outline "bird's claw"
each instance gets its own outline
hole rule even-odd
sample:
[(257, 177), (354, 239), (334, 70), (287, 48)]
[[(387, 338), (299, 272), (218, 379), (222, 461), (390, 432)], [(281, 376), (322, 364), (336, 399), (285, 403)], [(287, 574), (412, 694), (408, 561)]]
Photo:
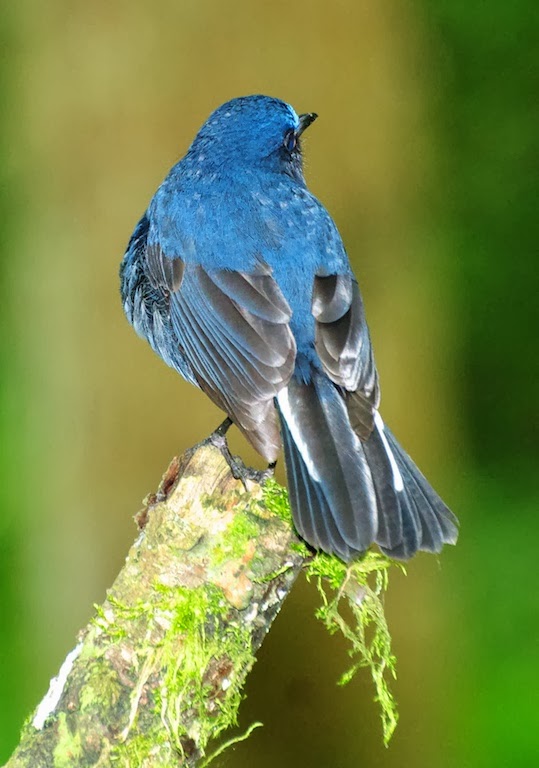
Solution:
[(232, 457), (236, 464), (236, 466), (231, 468), (232, 473), (235, 478), (242, 481), (247, 490), (246, 481), (248, 481), (261, 485), (262, 485), (274, 477), (275, 467), (275, 462), (271, 464), (264, 470), (257, 470), (251, 467), (247, 467), (238, 457)]
[(246, 491), (250, 490), (248, 483), (260, 485), (264, 485), (269, 479), (273, 478), (274, 474), (275, 462), (263, 470), (257, 470), (251, 467), (247, 467), (239, 457), (233, 456), (229, 453), (230, 458), (229, 465), (232, 474), (234, 478), (241, 481)]
[(226, 461), (234, 478), (241, 481), (247, 491), (248, 490), (247, 481), (261, 485), (274, 476), (276, 462), (269, 464), (267, 468), (263, 470), (257, 470), (251, 467), (246, 466), (240, 457), (231, 454), (226, 438), (226, 434), (232, 422), (228, 417), (208, 438), (207, 442), (214, 446), (219, 450)]

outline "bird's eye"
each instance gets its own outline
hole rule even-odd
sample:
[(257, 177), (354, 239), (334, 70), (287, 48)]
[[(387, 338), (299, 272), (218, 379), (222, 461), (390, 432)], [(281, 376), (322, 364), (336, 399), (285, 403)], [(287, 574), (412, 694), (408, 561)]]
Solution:
[(285, 148), (291, 153), (296, 147), (297, 139), (296, 133), (294, 129), (291, 129), (286, 132), (283, 143)]

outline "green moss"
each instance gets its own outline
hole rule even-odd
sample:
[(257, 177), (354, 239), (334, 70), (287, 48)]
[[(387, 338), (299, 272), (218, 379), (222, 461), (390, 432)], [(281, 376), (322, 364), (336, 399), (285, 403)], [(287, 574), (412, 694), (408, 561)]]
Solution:
[[(182, 754), (192, 739), (203, 752), (209, 740), (236, 723), (244, 675), (254, 662), (249, 629), (234, 621), (234, 613), (222, 589), (208, 582), (196, 588), (166, 586), (156, 581), (153, 585), (153, 598), (130, 606), (109, 595), (108, 606), (99, 610), (93, 626), (109, 640), (122, 640), (125, 636), (124, 626), (140, 621), (145, 631), (136, 652), (140, 664), (145, 666), (144, 680), (150, 681), (144, 692), (152, 697), (152, 708), (158, 715), (159, 729), (143, 736), (137, 735), (137, 692), (132, 692), (129, 738), (114, 747), (111, 758), (115, 765), (126, 766), (141, 765), (151, 755), (159, 754), (159, 764), (165, 765), (168, 752), (173, 763), (174, 754)], [(209, 560), (225, 563), (244, 555), (247, 542), (260, 532), (257, 521), (244, 514), (238, 514), (224, 534), (219, 550), (210, 553)], [(81, 700), (81, 709), (89, 711), (100, 702), (113, 707), (118, 693), (114, 683), (117, 673), (99, 668), (99, 681), (90, 680)], [(153, 666), (166, 670), (160, 686), (156, 688), (151, 685)]]
[[(141, 764), (149, 749), (156, 750), (160, 742), (164, 751), (168, 742), (172, 751), (183, 754), (186, 745), (193, 739), (203, 752), (209, 740), (236, 723), (244, 674), (255, 661), (251, 652), (250, 632), (232, 619), (233, 615), (221, 589), (208, 584), (192, 589), (178, 587), (170, 588), (157, 583), (154, 588), (159, 595), (150, 625), (154, 624), (157, 614), (167, 617), (167, 627), (157, 649), (140, 649), (139, 655), (149, 667), (146, 678), (150, 678), (152, 664), (166, 670), (161, 685), (153, 691), (154, 709), (159, 715), (160, 731), (143, 738), (131, 733), (126, 743), (117, 745), (113, 754), (115, 761), (123, 766)], [(119, 616), (124, 609), (116, 603), (115, 610)], [(132, 614), (134, 609), (125, 609), (125, 614)], [(185, 712), (192, 714), (186, 723)], [(137, 610), (147, 610), (147, 606), (139, 606)], [(240, 533), (246, 534), (249, 529), (245, 527)], [(131, 726), (136, 732), (136, 721)]]
[[(395, 563), (380, 553), (369, 550), (362, 558), (348, 565), (338, 558), (319, 551), (305, 568), (308, 579), (315, 578), (323, 603), (316, 614), (324, 623), (330, 632), (340, 631), (350, 643), (350, 655), (354, 661), (352, 667), (342, 675), (339, 684), (346, 684), (360, 667), (369, 667), (376, 691), (375, 699), (380, 703), (384, 742), (388, 743), (396, 726), (398, 717), (395, 702), (388, 685), (388, 678), (395, 678), (396, 661), (391, 649), (391, 639), (384, 612), (383, 596), (388, 586), (388, 568)], [(287, 490), (273, 480), (269, 480), (264, 484), (261, 502), (254, 502), (293, 526), (293, 523)], [(291, 548), (306, 558), (311, 552), (301, 541), (291, 543)], [(341, 613), (342, 605), (347, 605), (353, 618), (348, 622)], [(278, 571), (267, 576), (267, 580), (279, 575)], [(266, 580), (264, 575), (259, 581)]]
[(82, 756), (81, 738), (79, 733), (72, 734), (69, 728), (65, 712), (59, 712), (57, 728), (58, 730), (58, 739), (53, 754), (53, 762), (54, 768), (72, 768), (72, 766), (79, 764)]
[[(183, 737), (192, 738), (204, 749), (208, 741), (236, 722), (241, 696), (242, 677), (231, 670), (247, 670), (254, 661), (250, 648), (250, 632), (228, 618), (229, 608), (221, 590), (215, 587), (206, 586), (196, 589), (175, 589), (170, 591), (173, 615), (172, 626), (161, 647), (161, 663), (167, 671), (155, 701), (172, 742), (179, 751), (183, 750)], [(192, 733), (181, 724), (185, 711), (193, 711), (193, 721), (196, 725), (196, 733)], [(183, 637), (181, 660), (178, 654), (177, 637), (179, 632)]]
[(270, 572), (258, 577), (253, 576), (253, 580), (255, 583), (262, 584), (269, 583), (283, 574), (289, 571), (291, 566), (288, 563), (274, 571)]
[(229, 748), (248, 739), (252, 732), (256, 729), (264, 725), (260, 722), (255, 722), (250, 725), (245, 732), (228, 740), (219, 746), (216, 751), (209, 756), (201, 765), (200, 768), (207, 768), (214, 760), (225, 752)]
[(121, 691), (116, 671), (111, 668), (105, 661), (96, 662), (91, 665), (91, 672), (82, 688), (79, 703), (79, 708), (82, 713), (101, 712), (106, 709), (116, 706), (120, 698)]
[[(352, 667), (343, 674), (339, 682), (346, 685), (360, 667), (369, 667), (376, 691), (375, 699), (380, 705), (384, 742), (387, 746), (397, 724), (398, 716), (395, 701), (389, 687), (388, 678), (396, 678), (396, 660), (391, 650), (391, 639), (384, 612), (383, 596), (388, 586), (388, 569), (395, 562), (378, 552), (368, 551), (362, 558), (347, 565), (335, 557), (320, 552), (308, 565), (306, 571), (308, 579), (315, 578), (323, 603), (316, 613), (331, 633), (340, 631), (350, 643), (349, 653), (354, 661)], [(341, 609), (343, 603), (349, 607), (352, 618), (351, 622), (344, 618)], [(333, 594), (328, 594), (328, 586)]]
[(224, 532), (218, 545), (212, 550), (210, 555), (212, 564), (218, 566), (224, 563), (236, 560), (240, 560), (244, 555), (249, 541), (257, 537), (260, 533), (260, 525), (258, 521), (246, 511), (235, 515), (232, 521)]
[(262, 503), (263, 507), (271, 513), (276, 515), (291, 525), (293, 524), (291, 510), (287, 492), (285, 488), (280, 485), (273, 479), (268, 479), (263, 486)]
[(146, 622), (153, 611), (153, 606), (149, 601), (138, 600), (132, 605), (126, 605), (110, 594), (108, 594), (106, 603), (102, 606), (95, 606), (97, 615), (92, 621), (93, 626), (97, 629), (102, 631), (106, 635), (110, 642), (118, 642), (124, 640), (128, 634), (132, 634), (133, 630), (133, 624), (140, 620)]
[[(362, 558), (348, 565), (338, 558), (319, 552), (306, 566), (307, 578), (315, 578), (323, 603), (316, 615), (322, 620), (330, 632), (340, 631), (350, 643), (350, 654), (354, 661), (352, 667), (341, 676), (340, 685), (348, 682), (360, 667), (369, 667), (376, 692), (375, 698), (380, 703), (384, 740), (387, 745), (396, 726), (398, 717), (395, 702), (388, 685), (388, 678), (395, 678), (396, 661), (391, 649), (391, 639), (384, 612), (383, 595), (388, 586), (388, 569), (394, 562), (379, 552), (368, 551)], [(272, 479), (264, 484), (262, 504), (269, 511), (289, 523), (293, 524), (287, 491)], [(291, 548), (306, 557), (310, 552), (302, 542), (292, 543)], [(349, 623), (343, 616), (340, 609), (343, 602), (349, 606), (353, 620)]]
[[(398, 717), (395, 702), (388, 685), (388, 677), (395, 678), (395, 658), (391, 651), (391, 639), (384, 612), (383, 595), (388, 586), (388, 569), (394, 562), (379, 552), (368, 551), (362, 558), (348, 565), (338, 558), (320, 552), (305, 566), (308, 579), (315, 578), (323, 603), (316, 614), (324, 623), (330, 632), (340, 631), (350, 643), (350, 655), (354, 660), (352, 667), (342, 675), (339, 683), (344, 684), (349, 681), (360, 667), (369, 667), (376, 691), (375, 699), (380, 703), (384, 740), (387, 745), (396, 726)], [(267, 510), (293, 525), (287, 491), (272, 479), (264, 484), (262, 503)], [(292, 543), (291, 548), (306, 557), (310, 552), (302, 542)], [(349, 607), (352, 617), (351, 623), (345, 619), (340, 610), (343, 603)]]
[[(167, 765), (163, 761), (167, 756), (171, 758), (170, 765), (174, 765), (172, 748), (167, 748), (166, 739), (162, 736), (167, 732), (155, 733), (153, 731), (147, 734), (139, 734), (131, 735), (127, 741), (119, 744), (115, 747), (109, 757), (110, 764), (115, 766), (115, 768), (134, 768), (149, 764), (156, 764)], [(148, 762), (151, 758), (155, 758), (159, 754), (159, 762), (152, 763)]]
[(97, 629), (105, 632), (112, 642), (119, 641), (125, 638), (126, 632), (124, 628), (112, 621), (106, 615), (103, 606), (94, 604), (94, 608), (97, 614), (91, 619), (91, 624)]

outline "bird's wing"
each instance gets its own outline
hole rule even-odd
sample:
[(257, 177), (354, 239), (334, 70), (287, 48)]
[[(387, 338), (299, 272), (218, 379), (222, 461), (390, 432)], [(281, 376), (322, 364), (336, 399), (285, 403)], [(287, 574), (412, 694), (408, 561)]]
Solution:
[(289, 325), (291, 311), (268, 266), (262, 263), (248, 273), (223, 270), (206, 270), (198, 264), (186, 263), (179, 258), (169, 259), (158, 245), (149, 245), (146, 257), (148, 278), (168, 294), (171, 325), (176, 339), (189, 363), (201, 388), (233, 419), (257, 450), (270, 461), (276, 458), (280, 445), (279, 429), (274, 410), (273, 398), (292, 376), (297, 348)]
[(363, 440), (367, 440), (374, 428), (374, 415), (379, 402), (379, 387), (376, 367), (362, 300), (356, 280), (351, 274), (315, 275), (313, 290), (312, 311), (316, 322), (315, 335), (315, 347), (325, 372), (332, 381), (344, 390), (351, 424), (354, 430)]

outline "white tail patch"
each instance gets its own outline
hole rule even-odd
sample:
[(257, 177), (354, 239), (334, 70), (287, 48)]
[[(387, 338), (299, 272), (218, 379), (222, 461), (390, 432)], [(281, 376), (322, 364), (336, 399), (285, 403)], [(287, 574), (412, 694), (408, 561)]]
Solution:
[(395, 490), (401, 493), (404, 489), (403, 479), (397, 464), (393, 453), (387, 441), (384, 431), (384, 423), (378, 411), (375, 410), (374, 417), (375, 424), (384, 446), (387, 455), (389, 459), (392, 471)]
[(306, 466), (312, 479), (316, 481), (320, 481), (320, 475), (311, 457), (309, 447), (302, 435), (291, 407), (289, 399), (288, 388), (284, 388), (278, 393), (277, 398), (278, 404), (287, 426)]

